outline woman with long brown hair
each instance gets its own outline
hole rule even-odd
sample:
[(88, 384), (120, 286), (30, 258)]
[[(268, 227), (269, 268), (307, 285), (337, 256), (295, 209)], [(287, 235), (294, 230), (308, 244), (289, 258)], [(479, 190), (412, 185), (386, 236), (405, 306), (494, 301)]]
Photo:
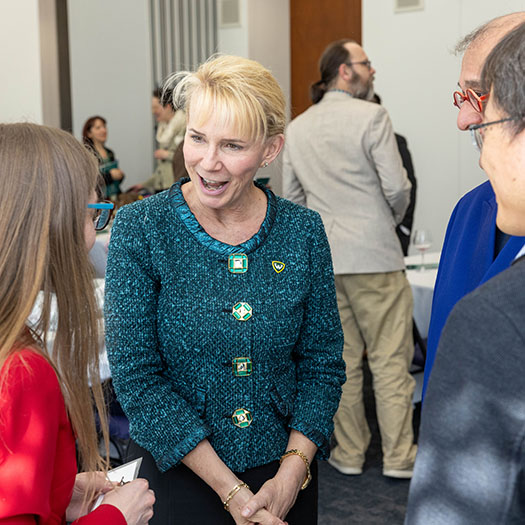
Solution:
[(96, 156), (99, 166), (99, 171), (105, 183), (105, 193), (108, 198), (113, 198), (121, 193), (120, 185), (125, 176), (123, 171), (119, 168), (119, 164), (114, 152), (106, 146), (107, 134), (107, 123), (106, 119), (97, 115), (88, 118), (84, 124), (82, 131), (82, 138), (83, 142)]
[[(96, 227), (101, 225), (95, 190), (98, 174), (96, 159), (72, 136), (57, 129), (25, 123), (0, 125), (0, 312), (0, 523), (33, 524), (54, 524), (77, 520), (83, 524), (145, 525), (151, 516), (154, 497), (145, 480), (137, 480), (117, 489), (105, 481), (106, 462), (99, 455), (93, 406), (93, 400), (99, 417), (106, 447), (108, 438), (105, 410), (98, 369), (100, 316), (94, 295), (93, 272), (87, 254), (94, 241)], [(58, 325), (52, 349), (46, 350), (52, 295), (57, 299)], [(30, 326), (27, 319), (41, 290), (43, 294), (42, 314), (36, 326)], [(103, 505), (88, 514), (93, 500), (101, 493), (105, 493)], [(75, 439), (77, 443), (81, 474), (77, 475)]]

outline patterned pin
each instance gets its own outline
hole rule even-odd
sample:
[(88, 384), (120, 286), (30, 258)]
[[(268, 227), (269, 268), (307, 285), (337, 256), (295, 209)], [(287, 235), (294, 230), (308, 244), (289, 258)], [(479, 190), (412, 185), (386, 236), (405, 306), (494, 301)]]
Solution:
[(282, 272), (284, 270), (285, 266), (286, 265), (282, 262), (278, 261), (272, 261), (272, 266), (275, 272), (278, 273)]
[(251, 306), (247, 303), (243, 302), (239, 302), (234, 305), (232, 310), (232, 314), (237, 320), (242, 321), (246, 321), (252, 317), (252, 310)]
[(232, 364), (233, 372), (234, 376), (239, 377), (244, 377), (249, 376), (252, 372), (252, 362), (250, 358), (246, 357), (238, 357), (233, 359)]
[(230, 272), (235, 274), (240, 273), (246, 273), (248, 268), (248, 259), (246, 254), (240, 253), (236, 253), (238, 254), (233, 254), (229, 256), (228, 261), (228, 268)]
[(252, 419), (252, 414), (247, 410), (242, 408), (235, 410), (232, 416), (232, 420), (234, 425), (240, 428), (245, 428), (251, 425)]

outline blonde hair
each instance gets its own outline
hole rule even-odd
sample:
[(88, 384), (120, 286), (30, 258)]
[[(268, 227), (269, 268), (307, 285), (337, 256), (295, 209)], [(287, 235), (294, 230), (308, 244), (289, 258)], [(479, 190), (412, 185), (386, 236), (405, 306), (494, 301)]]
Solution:
[[(103, 394), (99, 379), (99, 324), (101, 318), (94, 292), (93, 269), (89, 261), (85, 243), (86, 205), (97, 183), (98, 167), (95, 158), (72, 136), (64, 131), (34, 124), (0, 124), (0, 269), (0, 366), (9, 366), (8, 358), (18, 349), (30, 347), (45, 357), (55, 369), (60, 382), (69, 416), (78, 441), (81, 469), (88, 471), (107, 469), (107, 464), (100, 456), (92, 401), (99, 415), (107, 451), (108, 435)], [(52, 352), (45, 351), (52, 294), (57, 298), (58, 324)], [(25, 323), (41, 290), (43, 294), (42, 314), (37, 327), (30, 330)], [(0, 377), (0, 396), (7, 383), (7, 369)]]
[(198, 126), (202, 125), (212, 114), (224, 125), (233, 127), (242, 136), (257, 140), (263, 140), (284, 132), (286, 122), (285, 109), (285, 99), (281, 88), (271, 72), (256, 61), (235, 56), (217, 55), (212, 57), (200, 66), (196, 72), (182, 72), (172, 75), (165, 83), (164, 90), (173, 90), (173, 104), (176, 109), (185, 109), (188, 119), (191, 114)]

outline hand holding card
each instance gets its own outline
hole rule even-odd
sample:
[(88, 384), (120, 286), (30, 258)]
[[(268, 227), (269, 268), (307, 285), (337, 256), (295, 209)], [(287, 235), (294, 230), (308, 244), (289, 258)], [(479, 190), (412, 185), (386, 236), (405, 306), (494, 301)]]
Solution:
[[(142, 457), (110, 470), (107, 474), (107, 478), (108, 480), (121, 486), (134, 480), (137, 478), (142, 460)], [(100, 505), (101, 505), (105, 495), (100, 495), (93, 507), (92, 510), (95, 510)]]

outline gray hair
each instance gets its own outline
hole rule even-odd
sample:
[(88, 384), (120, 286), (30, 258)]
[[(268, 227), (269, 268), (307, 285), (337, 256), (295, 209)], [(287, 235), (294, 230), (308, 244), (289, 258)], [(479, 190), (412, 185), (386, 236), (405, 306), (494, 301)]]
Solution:
[(508, 124), (508, 128), (512, 130), (513, 137), (525, 129), (525, 22), (510, 32), (496, 45), (487, 58), (483, 69), (481, 78), (483, 91), (490, 94), (491, 99), (496, 106), (504, 112), (505, 116), (513, 118)]
[(525, 20), (525, 12), (521, 11), (501, 16), (493, 19), (476, 28), (459, 41), (455, 47), (454, 52), (456, 55), (463, 54), (471, 45), (476, 45), (486, 38), (496, 32), (501, 32), (503, 37), (505, 28), (508, 32), (517, 25)]

